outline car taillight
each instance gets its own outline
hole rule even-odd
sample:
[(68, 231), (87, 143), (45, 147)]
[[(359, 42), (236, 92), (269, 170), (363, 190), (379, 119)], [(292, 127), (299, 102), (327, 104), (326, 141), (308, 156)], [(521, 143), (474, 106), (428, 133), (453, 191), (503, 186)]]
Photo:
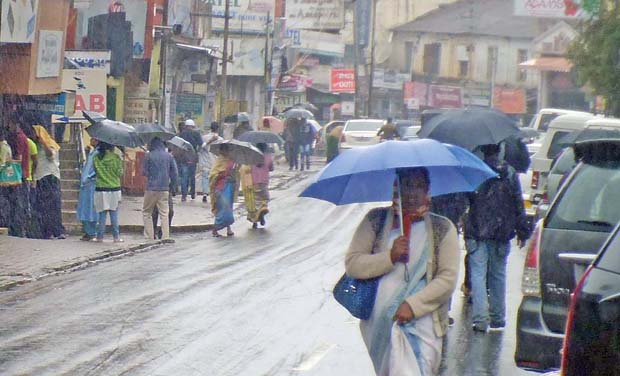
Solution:
[(541, 297), (540, 285), (539, 264), (540, 246), (542, 235), (543, 220), (541, 218), (537, 223), (532, 236), (527, 244), (527, 250), (522, 278), (522, 293), (524, 296)]
[(564, 339), (563, 342), (561, 366), (561, 375), (565, 376), (568, 369), (569, 342), (573, 326), (575, 313), (577, 302), (581, 293), (586, 280), (588, 277), (592, 269), (592, 265), (590, 265), (585, 272), (577, 284), (572, 294), (567, 316)]
[(540, 171), (533, 171), (532, 174), (531, 184), (531, 188), (536, 189), (538, 188), (540, 177)]

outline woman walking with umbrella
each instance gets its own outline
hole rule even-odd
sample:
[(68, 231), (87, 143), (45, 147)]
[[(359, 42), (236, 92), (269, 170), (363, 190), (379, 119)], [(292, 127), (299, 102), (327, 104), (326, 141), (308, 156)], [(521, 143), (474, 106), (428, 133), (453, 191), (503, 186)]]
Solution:
[(227, 227), (227, 236), (235, 235), (230, 226), (234, 223), (233, 203), (235, 201), (238, 189), (238, 172), (235, 161), (231, 157), (229, 145), (224, 144), (219, 147), (220, 153), (211, 170), (209, 176), (209, 186), (210, 190), (212, 211), (215, 216), (215, 221), (212, 233), (214, 237), (220, 237), (219, 230)]
[(274, 170), (273, 159), (272, 154), (267, 152), (268, 148), (266, 143), (259, 143), (255, 146), (263, 153), (264, 162), (254, 165), (246, 165), (242, 166), (240, 173), (248, 221), (252, 222), (254, 230), (257, 228), (259, 223), (263, 226), (265, 225), (265, 215), (269, 213), (268, 207), (269, 195), (269, 173)]
[(103, 238), (105, 231), (107, 214), (109, 213), (113, 234), (114, 242), (122, 242), (120, 235), (118, 217), (118, 208), (121, 201), (121, 177), (123, 173), (122, 159), (114, 152), (114, 146), (104, 142), (100, 142), (97, 147), (97, 155), (94, 159), (94, 166), (96, 177), (94, 203), (95, 201), (95, 208), (98, 214), (98, 221), (97, 242), (103, 242)]
[(84, 234), (80, 240), (85, 241), (90, 241), (96, 238), (98, 215), (94, 205), (94, 199), (96, 184), (96, 176), (94, 166), (94, 159), (98, 153), (97, 146), (97, 140), (91, 137), (90, 142), (91, 150), (88, 156), (81, 175), (80, 188), (77, 211), (78, 218), (82, 223)]

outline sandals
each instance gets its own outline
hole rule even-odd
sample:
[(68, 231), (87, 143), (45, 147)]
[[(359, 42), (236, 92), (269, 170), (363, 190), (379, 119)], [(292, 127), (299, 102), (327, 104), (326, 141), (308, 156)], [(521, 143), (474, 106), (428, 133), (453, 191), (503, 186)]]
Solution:
[(213, 237), (218, 238), (223, 236), (216, 231), (213, 231), (212, 234)]
[(234, 232), (230, 230), (228, 230), (226, 235), (228, 236), (226, 237), (230, 237), (234, 236)]

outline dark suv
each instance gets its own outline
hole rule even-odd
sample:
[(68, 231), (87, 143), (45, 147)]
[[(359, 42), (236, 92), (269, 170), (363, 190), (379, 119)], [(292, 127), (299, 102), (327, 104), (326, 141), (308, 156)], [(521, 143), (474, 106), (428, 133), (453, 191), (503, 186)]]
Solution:
[(590, 255), (597, 253), (620, 218), (620, 140), (598, 140), (575, 144), (575, 156), (580, 162), (566, 180), (544, 219), (540, 220), (528, 245), (522, 281), (523, 298), (518, 312), (517, 325), (517, 342), (515, 360), (518, 366), (524, 368), (542, 370), (559, 367), (561, 350), (570, 296), (575, 287), (574, 268), (581, 264), (588, 264), (592, 259)]
[[(620, 232), (618, 226), (607, 242), (594, 262), (585, 272), (575, 287), (568, 314), (564, 344), (562, 355), (562, 372), (563, 376), (592, 375), (602, 376), (609, 375), (620, 375)], [(582, 261), (578, 258), (574, 260), (578, 266)], [(581, 268), (576, 266), (575, 270), (578, 274)], [(570, 261), (570, 254), (565, 258)]]

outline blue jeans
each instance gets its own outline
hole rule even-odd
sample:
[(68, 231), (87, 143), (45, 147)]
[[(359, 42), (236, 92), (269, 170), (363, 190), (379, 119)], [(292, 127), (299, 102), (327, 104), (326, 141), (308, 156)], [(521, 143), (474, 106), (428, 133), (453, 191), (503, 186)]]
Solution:
[(115, 240), (120, 238), (119, 222), (118, 217), (118, 210), (113, 211), (108, 209), (107, 211), (103, 211), (98, 213), (99, 216), (97, 236), (97, 239), (103, 239), (106, 227), (106, 219), (107, 213), (109, 213), (111, 225), (112, 226), (113, 236)]
[(192, 197), (194, 197), (196, 191), (195, 187), (196, 183), (195, 179), (196, 169), (196, 164), (183, 164), (180, 166), (181, 178), (181, 190), (182, 198), (186, 197), (188, 193), (188, 189), (189, 187), (189, 192)]
[(477, 241), (472, 239), (466, 239), (466, 246), (469, 258), (469, 270), (471, 281), (473, 308), (472, 320), (474, 324), (484, 326), (488, 325), (490, 319), (491, 323), (505, 324), (505, 306), (506, 272), (507, 257), (510, 250), (510, 241), (503, 242), (488, 240)]
[(82, 221), (83, 229), (85, 234), (89, 236), (94, 237), (96, 236), (98, 227), (98, 223), (94, 221)]

